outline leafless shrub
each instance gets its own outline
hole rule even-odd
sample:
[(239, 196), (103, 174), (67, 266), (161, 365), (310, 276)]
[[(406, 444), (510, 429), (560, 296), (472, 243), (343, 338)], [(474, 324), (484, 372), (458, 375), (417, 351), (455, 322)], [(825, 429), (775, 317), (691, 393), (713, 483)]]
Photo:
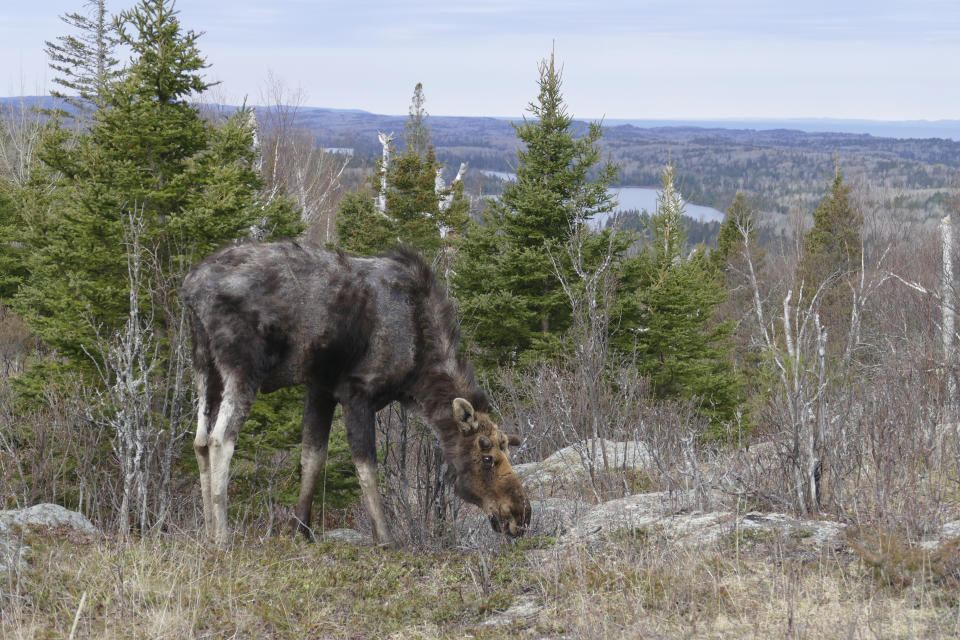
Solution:
[(308, 235), (320, 245), (334, 241), (336, 208), (342, 193), (341, 179), (352, 156), (345, 153), (326, 152), (314, 134), (297, 123), (297, 113), (304, 100), (303, 90), (288, 91), (280, 78), (270, 75), (261, 101), (266, 105), (260, 112), (260, 143), (263, 162), (262, 169), (267, 185), (267, 199), (283, 193), (294, 200), (301, 212), (303, 221), (309, 228)]
[(447, 478), (447, 465), (443, 458), (440, 444), (432, 430), (421, 420), (400, 404), (395, 403), (380, 411), (377, 417), (378, 438), (383, 456), (385, 490), (383, 498), (384, 506), (394, 537), (406, 547), (423, 549), (449, 546), (454, 540), (454, 524), (463, 502), (456, 497)]
[[(589, 266), (584, 254), (585, 229), (577, 229), (568, 245), (566, 258), (572, 266), (572, 277), (567, 277), (560, 267), (560, 258), (554, 256), (555, 271), (568, 298), (574, 321), (568, 336), (572, 346), (558, 359), (529, 369), (502, 371), (493, 402), (507, 429), (517, 431), (524, 441), (516, 455), (518, 461), (541, 460), (572, 444), (585, 474), (585, 487), (596, 502), (636, 492), (640, 488), (675, 489), (701, 483), (695, 451), (698, 446), (695, 435), (703, 426), (691, 406), (652, 402), (649, 392), (649, 381), (641, 377), (635, 363), (611, 349), (609, 340), (615, 284), (614, 269), (616, 258), (611, 244), (598, 263)], [(639, 443), (631, 449), (633, 460), (625, 447), (621, 455), (603, 441)]]
[[(811, 289), (792, 281), (788, 264), (778, 282), (760, 282), (746, 228), (741, 230), (745, 254), (744, 267), (753, 299), (757, 343), (770, 370), (764, 401), (754, 416), (768, 441), (736, 455), (728, 477), (733, 491), (778, 508), (789, 507), (807, 515), (825, 512), (862, 522), (882, 522), (910, 535), (927, 531), (943, 518), (944, 493), (956, 471), (955, 456), (944, 455), (945, 447), (955, 447), (955, 433), (942, 427), (949, 393), (944, 356), (937, 353), (941, 316), (934, 301), (941, 297), (929, 274), (939, 272), (938, 248), (928, 233), (915, 237), (885, 234), (882, 225), (871, 223), (864, 235), (863, 259), (857, 272), (835, 275), (804, 301), (802, 291)], [(828, 335), (819, 318), (819, 298), (826, 287), (838, 287), (848, 293), (850, 314), (841, 335)]]
[[(188, 378), (189, 357), (186, 340), (187, 329), (185, 311), (164, 306), (164, 296), (157, 294), (168, 290), (157, 262), (144, 259), (152, 254), (140, 245), (144, 224), (142, 213), (133, 209), (128, 215), (125, 228), (129, 291), (129, 313), (124, 327), (110, 335), (103, 335), (99, 327), (95, 327), (98, 341), (94, 351), (86, 350), (95, 365), (102, 384), (88, 410), (88, 420), (108, 430), (115, 461), (120, 466), (121, 483), (116, 505), (117, 527), (122, 534), (129, 532), (132, 524), (142, 533), (164, 525), (173, 510), (172, 471), (192, 415)], [(166, 313), (166, 335), (162, 335), (156, 324), (153, 310), (141, 308), (141, 296), (151, 290), (160, 309)], [(150, 274), (156, 274), (157, 284), (151, 288)]]
[(35, 409), (24, 411), (15, 408), (11, 390), (6, 384), (0, 388), (0, 485), (4, 488), (2, 498), (3, 508), (22, 508), (44, 502), (64, 504), (81, 511), (96, 521), (110, 511), (111, 496), (103, 489), (110, 484), (110, 477), (99, 462), (106, 439), (103, 429), (89, 423), (85, 415), (85, 389), (78, 378), (72, 376), (61, 385), (50, 384), (45, 387)]
[(22, 97), (19, 101), (0, 107), (0, 175), (6, 178), (15, 186), (25, 186), (30, 179), (31, 173), (37, 162), (37, 154), (44, 131), (44, 118), (35, 107), (30, 106)]

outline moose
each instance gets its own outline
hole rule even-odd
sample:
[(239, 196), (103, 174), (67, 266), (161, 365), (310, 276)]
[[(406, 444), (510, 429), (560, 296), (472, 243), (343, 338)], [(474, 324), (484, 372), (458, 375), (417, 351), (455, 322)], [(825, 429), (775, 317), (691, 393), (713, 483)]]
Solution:
[(421, 412), (437, 434), (457, 495), (485, 511), (494, 530), (515, 537), (524, 533), (531, 519), (531, 506), (509, 461), (509, 446), (520, 444), (517, 436), (504, 434), (490, 417), (487, 396), (475, 381), (472, 366), (458, 357), (459, 332), (454, 309), (426, 262), (408, 250), (369, 258), (322, 250), (296, 241), (238, 244), (221, 249), (191, 268), (180, 293), (190, 319), (196, 385), (199, 402), (195, 450), (199, 467), (206, 536), (220, 547), (228, 543), (227, 513), (229, 468), (238, 435), (257, 393), (303, 384), (307, 392), (302, 421), (301, 485), (295, 515), (297, 528), (309, 537), (314, 493), (327, 456), (328, 439), (335, 407), (340, 403), (349, 447), (377, 544), (394, 547), (377, 487), (375, 413), (394, 400)]

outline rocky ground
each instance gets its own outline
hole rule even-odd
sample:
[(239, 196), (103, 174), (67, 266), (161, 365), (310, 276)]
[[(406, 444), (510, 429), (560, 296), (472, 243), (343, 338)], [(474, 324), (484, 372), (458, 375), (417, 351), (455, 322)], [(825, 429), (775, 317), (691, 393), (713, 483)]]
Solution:
[[(804, 519), (788, 513), (747, 510), (720, 492), (697, 489), (637, 492), (612, 499), (597, 499), (590, 474), (613, 470), (615, 478), (642, 478), (652, 459), (643, 443), (594, 441), (566, 447), (539, 462), (515, 466), (532, 500), (534, 517), (527, 538), (512, 543), (490, 529), (487, 519), (471, 508), (457, 525), (457, 552), (395, 552), (374, 548), (368, 536), (354, 529), (326, 530), (319, 546), (292, 539), (241, 539), (230, 552), (213, 554), (192, 539), (119, 544), (79, 514), (49, 504), (0, 513), (0, 576), (9, 576), (0, 594), (13, 607), (0, 620), (0, 637), (65, 636), (80, 628), (79, 637), (304, 637), (540, 638), (693, 637), (953, 637), (960, 628), (960, 517), (950, 520), (923, 540), (896, 540), (828, 518)], [(751, 453), (761, 457), (777, 451), (771, 445)]]

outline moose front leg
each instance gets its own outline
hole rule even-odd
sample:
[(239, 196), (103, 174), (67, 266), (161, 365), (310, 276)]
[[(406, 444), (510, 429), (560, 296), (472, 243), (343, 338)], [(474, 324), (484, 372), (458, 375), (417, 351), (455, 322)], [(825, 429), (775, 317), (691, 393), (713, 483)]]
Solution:
[(348, 442), (357, 472), (365, 507), (372, 521), (375, 541), (381, 546), (396, 547), (395, 542), (389, 530), (378, 490), (376, 459), (375, 428), (375, 417), (371, 405), (363, 402), (356, 402), (348, 404), (344, 403), (344, 418)]
[(299, 497), (295, 511), (294, 530), (299, 531), (309, 538), (314, 535), (311, 529), (312, 509), (317, 483), (322, 472), (327, 458), (329, 434), (336, 401), (328, 396), (308, 389), (302, 424), (301, 481)]

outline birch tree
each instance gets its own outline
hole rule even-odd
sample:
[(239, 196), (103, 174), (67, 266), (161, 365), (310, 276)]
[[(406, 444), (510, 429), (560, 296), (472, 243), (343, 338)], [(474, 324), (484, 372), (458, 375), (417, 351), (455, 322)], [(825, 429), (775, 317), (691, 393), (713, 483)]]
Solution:
[(259, 142), (267, 202), (280, 198), (290, 198), (294, 202), (309, 235), (321, 244), (332, 243), (335, 239), (335, 222), (337, 206), (341, 197), (341, 179), (351, 159), (349, 155), (325, 151), (318, 137), (298, 122), (298, 114), (305, 98), (302, 90), (288, 91), (279, 79), (271, 74), (263, 96), (264, 108), (258, 111), (257, 122), (260, 131)]

